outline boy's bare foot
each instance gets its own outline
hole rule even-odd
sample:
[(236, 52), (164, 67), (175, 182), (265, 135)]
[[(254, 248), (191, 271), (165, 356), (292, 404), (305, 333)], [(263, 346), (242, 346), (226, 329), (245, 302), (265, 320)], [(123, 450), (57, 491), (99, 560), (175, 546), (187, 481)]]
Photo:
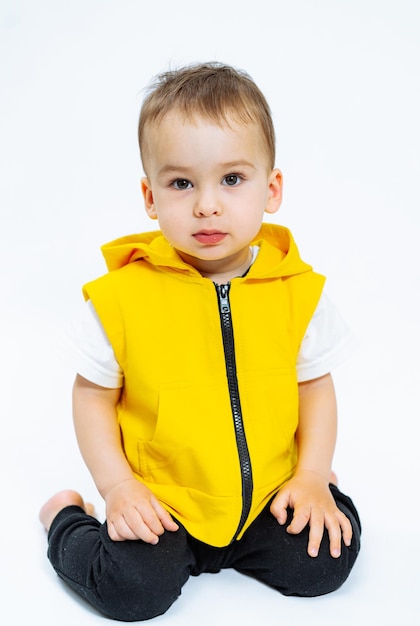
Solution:
[(63, 509), (69, 506), (75, 505), (81, 507), (88, 515), (94, 515), (94, 506), (90, 503), (86, 503), (78, 492), (71, 490), (63, 490), (53, 496), (44, 504), (39, 513), (39, 519), (48, 532), (52, 522), (58, 513)]

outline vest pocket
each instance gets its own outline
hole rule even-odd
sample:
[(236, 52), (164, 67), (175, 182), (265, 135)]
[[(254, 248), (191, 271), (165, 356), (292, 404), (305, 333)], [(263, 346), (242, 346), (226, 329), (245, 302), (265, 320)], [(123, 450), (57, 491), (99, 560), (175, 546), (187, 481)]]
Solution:
[(159, 402), (158, 415), (155, 433), (151, 440), (137, 442), (137, 462), (140, 475), (147, 483), (174, 484), (195, 489), (218, 496), (231, 495), (236, 492), (240, 483), (240, 473), (234, 428), (226, 382), (222, 379), (208, 382), (197, 381), (193, 384), (176, 383), (162, 385), (159, 391)]

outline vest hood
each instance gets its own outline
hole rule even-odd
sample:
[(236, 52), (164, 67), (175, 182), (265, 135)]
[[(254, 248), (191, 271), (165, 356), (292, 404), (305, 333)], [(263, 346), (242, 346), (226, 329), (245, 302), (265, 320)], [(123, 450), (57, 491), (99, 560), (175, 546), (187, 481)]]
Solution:
[[(116, 270), (130, 263), (142, 260), (158, 267), (164, 267), (169, 270), (195, 276), (201, 275), (196, 269), (183, 261), (176, 251), (167, 241), (160, 231), (152, 231), (147, 233), (128, 235), (105, 244), (101, 249), (109, 271)], [(299, 274), (312, 270), (311, 266), (302, 261), (291, 233), (286, 227), (264, 223), (255, 239), (250, 244), (260, 246), (260, 251), (255, 261), (247, 275), (247, 278), (260, 279), (285, 277)]]

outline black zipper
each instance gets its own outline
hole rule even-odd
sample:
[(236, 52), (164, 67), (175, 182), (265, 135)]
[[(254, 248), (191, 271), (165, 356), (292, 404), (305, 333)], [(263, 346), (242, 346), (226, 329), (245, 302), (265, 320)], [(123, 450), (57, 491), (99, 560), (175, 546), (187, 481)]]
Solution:
[(230, 283), (222, 285), (215, 285), (217, 291), (220, 317), (228, 386), (233, 420), (240, 465), (242, 484), (242, 511), (239, 523), (236, 531), (232, 539), (232, 543), (242, 530), (247, 519), (251, 508), (253, 488), (252, 468), (243, 421), (237, 376), (235, 352), (233, 327), (229, 298)]

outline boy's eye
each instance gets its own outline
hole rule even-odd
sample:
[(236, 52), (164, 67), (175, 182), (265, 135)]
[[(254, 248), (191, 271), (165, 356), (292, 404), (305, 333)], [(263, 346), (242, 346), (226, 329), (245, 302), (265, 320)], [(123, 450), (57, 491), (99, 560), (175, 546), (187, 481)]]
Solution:
[(189, 188), (190, 188), (191, 184), (188, 180), (184, 179), (176, 179), (170, 184), (174, 187), (179, 190), (185, 190)]
[(238, 185), (241, 181), (242, 179), (239, 175), (235, 174), (230, 174), (224, 177), (224, 183), (229, 186), (234, 186)]

